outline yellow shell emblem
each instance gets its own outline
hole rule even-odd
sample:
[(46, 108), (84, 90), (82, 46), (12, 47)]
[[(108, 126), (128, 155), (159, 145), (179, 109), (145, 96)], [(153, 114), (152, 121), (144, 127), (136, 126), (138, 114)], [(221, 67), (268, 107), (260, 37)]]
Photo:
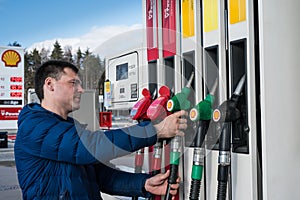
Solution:
[(5, 51), (2, 55), (2, 60), (5, 64), (5, 66), (12, 67), (17, 67), (18, 63), (21, 61), (21, 57), (19, 53), (14, 50), (9, 50)]

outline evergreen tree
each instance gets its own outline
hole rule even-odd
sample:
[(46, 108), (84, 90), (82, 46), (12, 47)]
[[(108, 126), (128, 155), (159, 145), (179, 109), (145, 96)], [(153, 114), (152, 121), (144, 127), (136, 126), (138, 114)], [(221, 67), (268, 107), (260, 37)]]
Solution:
[(34, 49), (30, 55), (31, 57), (31, 59), (33, 63), (32, 62), (33, 67), (33, 71), (35, 71), (37, 67), (41, 65), (41, 57), (39, 52), (35, 47)]
[(90, 65), (91, 60), (90, 62), (90, 57), (92, 54), (89, 50), (89, 48), (87, 48), (85, 52), (83, 54), (82, 62), (80, 66), (80, 70), (81, 78), (83, 83), (83, 87), (87, 89), (89, 89), (89, 84), (90, 86), (89, 81), (89, 71), (88, 69), (91, 64)]
[(104, 67), (105, 60), (100, 63), (101, 67), (101, 69), (100, 73), (101, 73), (98, 83), (99, 95), (104, 95), (104, 83), (106, 79), (105, 70), (105, 65)]
[(53, 46), (54, 46), (54, 49), (53, 49), (50, 57), (52, 58), (50, 59), (61, 60), (63, 59), (63, 51), (61, 46), (58, 42), (57, 40)]
[(41, 57), (38, 50), (35, 47), (31, 53), (25, 52), (24, 58), (25, 56), (24, 70), (25, 82), (24, 80), (25, 85), (24, 87), (25, 95), (24, 93), (25, 99), (26, 102), (27, 98), (27, 92), (29, 88), (34, 88), (34, 77), (36, 70), (41, 64)]
[(73, 63), (73, 62), (72, 47), (68, 45), (69, 46), (65, 46), (64, 50), (65, 48), (64, 55), (64, 60), (69, 62), (72, 63)]
[(85, 88), (88, 89), (96, 89), (98, 88), (99, 80), (104, 70), (104, 66), (103, 66), (99, 56), (96, 56), (89, 52), (88, 57), (86, 53), (83, 62), (84, 71), (83, 83)]
[(21, 44), (16, 41), (15, 40), (12, 44), (10, 43), (7, 45), (10, 46), (21, 47)]
[(83, 55), (80, 49), (80, 47), (79, 47), (76, 53), (75, 58), (75, 64), (80, 70), (82, 67), (82, 63)]
[(92, 53), (92, 52), (89, 51), (89, 49), (88, 47), (84, 53), (84, 57), (88, 57), (93, 54)]
[(45, 61), (49, 60), (49, 56), (50, 50), (49, 49), (45, 49), (44, 46), (40, 51), (41, 62), (47, 62)]
[(27, 90), (30, 88), (34, 87), (33, 84), (34, 86), (33, 79), (33, 75), (32, 71), (31, 62), (30, 54), (26, 51), (24, 55), (24, 91), (25, 95), (24, 93), (25, 100), (27, 100)]

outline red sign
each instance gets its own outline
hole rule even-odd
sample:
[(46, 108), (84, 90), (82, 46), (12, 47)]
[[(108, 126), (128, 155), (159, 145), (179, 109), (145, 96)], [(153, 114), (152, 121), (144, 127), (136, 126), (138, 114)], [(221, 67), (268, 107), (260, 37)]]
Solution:
[(174, 0), (163, 0), (162, 3), (162, 19), (163, 37), (163, 58), (167, 57), (172, 56), (176, 54), (176, 1)]
[(112, 113), (110, 112), (100, 112), (99, 115), (99, 123), (100, 127), (107, 127), (109, 129), (111, 126), (112, 128)]
[(147, 55), (148, 61), (150, 61), (158, 59), (158, 23), (157, 19), (158, 21), (157, 15), (158, 17), (157, 10), (157, 0), (147, 0), (146, 3), (146, 22), (147, 42)]
[(18, 108), (0, 108), (0, 120), (17, 120), (20, 112), (22, 108), (20, 107)]

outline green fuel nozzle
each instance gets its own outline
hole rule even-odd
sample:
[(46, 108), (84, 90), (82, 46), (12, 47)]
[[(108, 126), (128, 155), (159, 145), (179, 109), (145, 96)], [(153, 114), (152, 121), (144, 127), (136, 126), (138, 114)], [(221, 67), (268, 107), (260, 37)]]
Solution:
[(218, 83), (218, 79), (216, 79), (212, 88), (205, 98), (205, 99), (201, 101), (190, 110), (189, 116), (191, 121), (196, 122), (200, 120), (211, 120), (212, 116), (212, 111), (213, 113), (212, 106), (213, 104), (215, 99), (214, 95), (217, 88)]
[(200, 120), (209, 120), (211, 119), (213, 110), (212, 109), (212, 105), (214, 101), (214, 96), (210, 94), (208, 94), (204, 100), (200, 102), (191, 109), (189, 115), (191, 121), (196, 122)]
[[(171, 188), (171, 184), (172, 184), (176, 183), (178, 176), (178, 170), (180, 158), (181, 140), (181, 136), (176, 136), (171, 140), (170, 159), (170, 175), (168, 179), (168, 186), (166, 191), (165, 200), (169, 200), (173, 197), (170, 193)], [(171, 98), (167, 103), (167, 110), (170, 112), (175, 112), (181, 110), (186, 110), (190, 109), (191, 105), (189, 100), (188, 99), (189, 96), (191, 92), (191, 85), (194, 77), (194, 73), (193, 71), (185, 87), (178, 93)]]
[(191, 88), (191, 84), (193, 80), (194, 76), (194, 72), (193, 71), (185, 87), (183, 88), (182, 88), (181, 92), (178, 93), (171, 98), (167, 103), (167, 109), (169, 112), (173, 112), (181, 110), (187, 110), (191, 107), (190, 102), (188, 99), (189, 94), (190, 96)]
[(190, 193), (189, 200), (199, 200), (202, 176), (203, 172), (204, 165), (205, 149), (203, 146), (206, 134), (208, 130), (209, 124), (212, 117), (212, 106), (214, 102), (214, 94), (217, 87), (217, 83), (218, 79), (216, 79), (214, 84), (209, 94), (205, 98), (205, 99), (201, 101), (191, 109), (189, 114), (190, 120), (197, 124), (197, 131), (193, 143), (194, 150), (193, 155), (193, 161), (191, 177)]

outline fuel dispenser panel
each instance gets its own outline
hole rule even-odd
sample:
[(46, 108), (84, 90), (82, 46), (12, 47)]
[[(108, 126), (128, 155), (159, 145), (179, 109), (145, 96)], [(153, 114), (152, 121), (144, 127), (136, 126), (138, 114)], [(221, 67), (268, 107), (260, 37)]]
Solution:
[[(193, 72), (195, 75), (195, 53), (196, 52), (192, 51), (190, 52), (183, 53), (183, 70), (182, 68), (183, 74), (183, 79), (182, 81), (184, 86)], [(185, 140), (184, 138), (185, 143), (185, 147), (191, 147), (193, 144), (195, 136), (195, 129), (193, 126), (193, 125), (189, 119), (188, 122), (188, 127), (185, 132), (189, 134), (185, 134)], [(190, 103), (191, 105), (195, 105), (195, 79), (192, 79), (191, 86), (190, 94), (189, 94), (187, 99)]]
[[(219, 83), (219, 58), (218, 60), (219, 52), (218, 54), (219, 47), (217, 46), (211, 46), (213, 47), (208, 47), (204, 49), (204, 78), (205, 84), (204, 82), (205, 87), (204, 92), (205, 93), (209, 94), (213, 87), (215, 83), (215, 82)], [(209, 126), (209, 128), (207, 132), (207, 139), (206, 144), (208, 149), (218, 150), (218, 139), (219, 135), (216, 133), (218, 133), (217, 128), (216, 126)], [(212, 105), (212, 108), (216, 108), (219, 104), (220, 100), (219, 85), (221, 84), (217, 84), (214, 93), (214, 101)]]
[[(232, 123), (232, 151), (236, 153), (249, 153), (249, 139), (248, 132), (249, 134), (248, 117), (247, 86), (245, 85), (237, 107), (241, 114), (240, 118)], [(245, 75), (247, 81), (247, 76), (246, 72), (247, 66), (247, 56), (246, 43), (246, 39), (242, 40), (236, 41), (230, 43), (230, 48), (231, 54), (230, 58), (231, 68), (231, 92), (236, 87), (240, 78)]]
[(132, 52), (134, 53), (127, 54), (119, 57), (113, 58), (109, 60), (108, 77), (112, 84), (114, 89), (112, 92), (112, 102), (115, 103), (128, 102), (137, 101), (138, 99), (139, 86), (138, 83), (138, 53), (136, 52)]
[[(233, 152), (240, 153), (249, 153), (248, 139), (248, 135), (249, 129), (247, 121), (247, 103), (246, 98), (247, 90), (246, 86), (243, 92), (243, 94), (240, 100), (237, 109), (241, 110), (241, 117), (236, 121), (232, 122), (232, 138)], [(231, 91), (233, 91), (240, 79), (246, 72), (246, 52), (245, 48), (246, 42), (243, 40), (231, 43), (230, 45), (231, 55), (230, 59), (231, 67), (230, 65), (231, 71), (230, 77), (231, 79)], [(218, 47), (216, 46), (214, 47), (210, 47), (205, 49), (205, 80), (206, 90), (209, 92), (215, 80), (218, 79), (219, 68), (218, 65)], [(219, 144), (220, 128), (216, 125), (210, 127), (208, 133), (207, 138), (207, 142), (208, 148), (215, 150), (219, 150)], [(225, 84), (224, 85), (218, 86), (215, 92), (215, 97), (214, 104), (211, 106), (215, 108), (221, 103), (220, 98), (219, 91), (220, 89), (224, 90)]]

